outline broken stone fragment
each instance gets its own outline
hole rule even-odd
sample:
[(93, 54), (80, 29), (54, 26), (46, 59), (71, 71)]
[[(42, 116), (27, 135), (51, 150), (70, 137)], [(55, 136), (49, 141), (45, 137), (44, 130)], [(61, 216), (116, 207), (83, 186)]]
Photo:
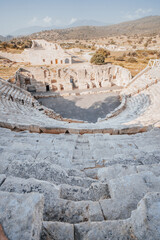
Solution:
[(4, 192), (0, 191), (0, 223), (2, 224), (4, 231), (6, 235), (6, 239), (1, 228), (0, 234), (1, 234), (3, 238), (0, 238), (2, 240), (2, 239), (7, 240), (7, 238), (10, 240), (39, 240), (41, 231), (42, 224), (43, 210), (43, 206), (44, 202), (43, 195), (35, 193), (23, 194), (12, 193)]

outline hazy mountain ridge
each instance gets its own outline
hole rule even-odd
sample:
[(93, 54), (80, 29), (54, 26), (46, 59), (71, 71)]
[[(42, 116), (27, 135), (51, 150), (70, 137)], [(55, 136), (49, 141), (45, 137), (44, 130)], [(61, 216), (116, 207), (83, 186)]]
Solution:
[(0, 41), (8, 41), (12, 39), (14, 37), (10, 35), (9, 35), (5, 37), (1, 35), (0, 36)]
[(105, 37), (119, 35), (125, 34), (128, 35), (132, 35), (137, 34), (142, 35), (159, 34), (160, 32), (160, 16), (150, 16), (148, 17), (147, 17), (131, 21), (121, 23), (107, 26), (85, 26), (75, 27), (64, 29), (57, 29), (35, 33), (30, 36), (32, 38), (42, 38), (48, 40), (56, 40), (83, 39), (89, 39)]
[(108, 25), (108, 24), (101, 22), (93, 20), (76, 20), (74, 23), (66, 25), (54, 25), (46, 27), (42, 26), (33, 26), (19, 29), (11, 33), (11, 35), (15, 36), (19, 36), (32, 34), (36, 32), (46, 31), (58, 29), (63, 29), (75, 27), (82, 26), (87, 26), (85, 25), (92, 26), (101, 26)]

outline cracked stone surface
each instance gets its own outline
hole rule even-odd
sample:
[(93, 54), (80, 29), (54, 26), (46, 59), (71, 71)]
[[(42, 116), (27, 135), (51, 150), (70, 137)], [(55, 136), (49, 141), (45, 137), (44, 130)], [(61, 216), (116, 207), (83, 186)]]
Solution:
[(34, 193), (26, 194), (21, 194), (4, 192), (0, 191), (0, 221), (3, 227), (5, 233), (8, 238), (9, 239), (14, 240), (18, 240), (22, 239), (27, 240), (39, 240), (42, 225), (43, 209), (43, 196), (39, 194)]

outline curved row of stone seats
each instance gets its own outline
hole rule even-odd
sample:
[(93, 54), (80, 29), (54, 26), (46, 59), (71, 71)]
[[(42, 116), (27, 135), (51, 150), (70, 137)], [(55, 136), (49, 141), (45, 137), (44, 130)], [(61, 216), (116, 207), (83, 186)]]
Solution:
[(29, 92), (27, 92), (24, 90), (4, 80), (0, 78), (0, 94), (3, 98), (3, 96), (8, 98), (8, 99), (21, 101), (26, 104), (32, 104), (32, 102), (36, 102)]
[[(40, 179), (46, 180), (46, 176), (45, 171), (49, 172), (48, 168), (52, 170), (52, 165), (58, 165), (64, 168), (72, 168), (86, 171), (85, 172), (89, 176), (95, 175), (95, 179), (97, 176), (97, 171), (99, 168), (106, 167), (118, 164), (129, 165), (141, 165), (158, 164), (160, 161), (160, 150), (159, 146), (160, 138), (160, 129), (155, 129), (142, 134), (128, 135), (91, 134), (78, 135), (76, 134), (59, 134), (59, 135), (31, 133), (27, 132), (15, 132), (4, 128), (0, 128), (0, 168), (3, 172), (5, 168), (16, 173), (18, 177), (26, 176), (27, 177), (35, 177), (35, 174)], [(22, 169), (25, 166), (26, 171)], [(54, 174), (51, 179), (54, 180)], [(31, 175), (32, 171), (34, 175)]]
[(136, 118), (138, 119), (134, 119), (131, 123), (131, 124), (135, 124), (140, 123), (144, 125), (152, 125), (156, 127), (160, 127), (160, 114), (159, 110), (160, 104), (159, 98), (160, 100), (160, 82), (156, 82), (158, 83), (152, 85), (148, 88), (141, 92), (141, 94), (145, 94), (145, 95), (149, 96), (150, 100), (150, 104), (146, 110), (143, 114), (141, 117), (141, 115)]
[(0, 79), (0, 102), (1, 116), (1, 120), (5, 122), (18, 123), (24, 123), (24, 115), (26, 118), (26, 124), (33, 124), (34, 121), (38, 121), (36, 122), (40, 124), (46, 119), (46, 115), (43, 114), (45, 110), (45, 107), (42, 108), (39, 104), (31, 95), (31, 94), (24, 90), (2, 79)]
[[(29, 113), (26, 117), (26, 125), (29, 118), (31, 111), (37, 118), (33, 119), (33, 121), (29, 121), (29, 124), (33, 124), (33, 122), (35, 121), (38, 125), (39, 124), (45, 122), (50, 123), (49, 118), (51, 118), (69, 122), (84, 122), (82, 121), (67, 119), (63, 119), (60, 115), (56, 113), (52, 110), (40, 105), (37, 100), (36, 100), (32, 97), (30, 93), (2, 79), (0, 79), (0, 100), (2, 103), (0, 106), (4, 108), (2, 110), (7, 113), (8, 117), (11, 115), (11, 120), (15, 116), (12, 116), (12, 110), (14, 115), (15, 114), (14, 110), (18, 110), (17, 114), (20, 114), (25, 115), (23, 114)], [(17, 123), (14, 118), (15, 123), (23, 124), (18, 120), (21, 119), (21, 116), (17, 119)], [(38, 117), (40, 119), (41, 117), (44, 121), (39, 122)], [(13, 105), (13, 110), (10, 107), (10, 105)], [(55, 122), (51, 121), (52, 125)], [(37, 112), (41, 111), (41, 113)], [(3, 114), (3, 112), (2, 111), (2, 116)], [(23, 116), (22, 115), (22, 120), (23, 118)], [(9, 119), (5, 119), (8, 120), (9, 122)], [(44, 117), (45, 114), (45, 119)]]
[[(130, 123), (131, 121), (136, 119), (140, 116), (142, 116), (143, 119), (143, 115), (147, 109), (150, 105), (150, 99), (149, 94), (141, 93), (128, 98), (127, 97), (127, 101), (125, 109), (120, 113), (116, 116), (107, 120), (107, 124), (108, 124), (112, 125), (113, 129), (115, 127), (116, 129), (118, 126), (120, 130), (121, 129), (123, 125), (131, 125), (127, 127), (135, 126), (133, 125), (135, 124)], [(136, 125), (142, 126), (140, 122), (139, 121)]]
[[(160, 126), (159, 122), (160, 116), (158, 109), (159, 107), (160, 91), (159, 93), (160, 79), (160, 74), (159, 67), (153, 67), (155, 68), (151, 68), (148, 72), (143, 74), (138, 78), (131, 83), (126, 89), (122, 91), (123, 95), (125, 92), (127, 95), (131, 95), (133, 97), (127, 98), (127, 100), (126, 109), (122, 112), (116, 117), (115, 117), (108, 122), (116, 123), (120, 121), (120, 124), (135, 125), (143, 125), (145, 126), (154, 125), (158, 127)], [(140, 99), (143, 97), (145, 99)]]
[(151, 119), (154, 119), (155, 123), (160, 122), (160, 114), (159, 110), (160, 104), (159, 98), (160, 100), (160, 82), (156, 83), (158, 84), (152, 86), (149, 88), (148, 89), (148, 93), (150, 96), (152, 104), (151, 105), (147, 110), (145, 115), (144, 117), (146, 118), (144, 118), (147, 122), (147, 120), (151, 122), (154, 121)]
[[(0, 99), (0, 109), (1, 113), (0, 118), (0, 126), (9, 128), (14, 129), (25, 130), (29, 130), (32, 132), (61, 133), (69, 132), (70, 133), (91, 133), (102, 132), (113, 134), (133, 133), (146, 131), (153, 125), (157, 123), (159, 116), (153, 113), (154, 107), (157, 102), (152, 96), (154, 95), (154, 88), (159, 87), (159, 82), (154, 82), (148, 83), (147, 89), (143, 89), (137, 84), (144, 84), (143, 77), (148, 82), (149, 76), (147, 79), (146, 75), (151, 75), (154, 73), (158, 77), (157, 67), (156, 67), (143, 74), (132, 83), (127, 89), (132, 90), (132, 86), (138, 86), (140, 92), (132, 96), (127, 98), (126, 104), (126, 108), (120, 113), (118, 115), (108, 119), (108, 120), (95, 123), (76, 123), (74, 122), (70, 123), (62, 121), (57, 120), (57, 117), (53, 114), (53, 118), (48, 117), (46, 113), (48, 109), (39, 105), (38, 105), (37, 101), (33, 99), (29, 93), (25, 96), (26, 91), (16, 88), (16, 92), (18, 92), (19, 98), (22, 101), (12, 101), (8, 96), (6, 92), (0, 90), (2, 93)], [(10, 83), (3, 83), (6, 81), (1, 81), (2, 85), (2, 90), (7, 86), (7, 90), (9, 93), (12, 86)], [(23, 103), (22, 98), (24, 102), (26, 96), (29, 96), (32, 102), (33, 103), (29, 105)], [(149, 113), (153, 115), (149, 122), (146, 117), (147, 111), (151, 111)], [(157, 93), (157, 99), (160, 97)], [(141, 79), (140, 83), (138, 81)]]
[(159, 67), (148, 68), (147, 72), (145, 72), (137, 78), (133, 79), (133, 81), (123, 90), (122, 91), (123, 94), (132, 95), (133, 95), (140, 92), (141, 91), (147, 88), (153, 84), (159, 81), (160, 81), (160, 74)]
[[(50, 129), (59, 128), (64, 132), (68, 129), (74, 130), (79, 132), (81, 129), (85, 131), (89, 129), (91, 131), (98, 128), (100, 132), (108, 128), (108, 133), (113, 127), (118, 128), (123, 128), (122, 124), (128, 120), (126, 119), (135, 118), (139, 114), (144, 111), (144, 107), (145, 108), (149, 105), (148, 96), (137, 96), (127, 100), (127, 106), (126, 110), (116, 117), (102, 123), (91, 124), (83, 123), (84, 124), (76, 123), (70, 123), (60, 121), (50, 118), (45, 114), (44, 107), (42, 107), (42, 111), (37, 107), (30, 105), (26, 104), (22, 104), (22, 102), (17, 101), (13, 101), (4, 95), (0, 99), (0, 109), (1, 113), (0, 118), (1, 126), (6, 126), (7, 128), (7, 123), (11, 125), (10, 128), (15, 128), (24, 129), (30, 129), (35, 125), (35, 129), (33, 127), (33, 131), (46, 131), (45, 127), (49, 127)], [(28, 126), (31, 125), (31, 127)], [(122, 119), (121, 117), (122, 114)]]
[[(24, 112), (26, 112), (25, 110), (28, 108), (28, 113), (31, 112), (35, 111), (35, 115), (36, 113), (36, 109), (39, 111), (43, 111), (41, 112), (49, 115), (54, 118), (58, 118), (59, 116), (59, 114), (54, 113), (54, 111), (48, 109), (43, 106), (43, 108), (38, 102), (38, 101), (33, 98), (30, 93), (20, 88), (15, 85), (8, 82), (0, 78), (0, 100), (1, 98), (3, 102), (9, 102), (5, 104), (7, 109), (7, 104), (10, 105), (11, 101), (12, 102), (16, 103), (13, 105), (18, 109), (22, 110), (21, 112), (23, 113), (23, 109), (24, 107)], [(17, 107), (15, 106), (17, 103)], [(9, 111), (12, 109), (8, 109)], [(26, 106), (26, 109), (25, 108)]]

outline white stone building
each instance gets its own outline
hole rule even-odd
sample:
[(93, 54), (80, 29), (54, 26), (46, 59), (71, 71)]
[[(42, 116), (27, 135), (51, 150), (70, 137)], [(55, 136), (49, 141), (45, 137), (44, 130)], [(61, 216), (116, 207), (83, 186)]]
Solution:
[(28, 62), (33, 65), (55, 65), (72, 64), (72, 56), (61, 48), (57, 43), (51, 43), (44, 40), (32, 40), (32, 47), (28, 49), (26, 49), (20, 54), (13, 54), (4, 52), (0, 52), (0, 56), (10, 59), (11, 61), (20, 62)]

